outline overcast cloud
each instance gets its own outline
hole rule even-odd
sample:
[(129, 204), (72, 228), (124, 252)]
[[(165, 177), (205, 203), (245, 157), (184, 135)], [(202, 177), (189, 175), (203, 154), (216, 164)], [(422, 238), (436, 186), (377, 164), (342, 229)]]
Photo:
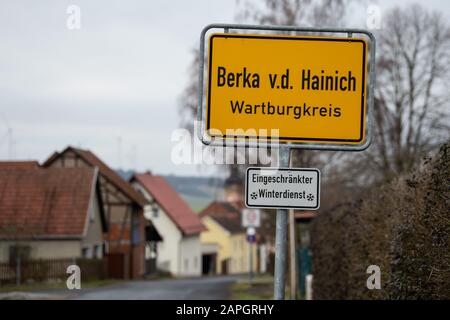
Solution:
[[(231, 0), (124, 1), (98, 0), (46, 1), (1, 0), (0, 8), (0, 159), (4, 160), (9, 158), (8, 127), (12, 129), (13, 136), (12, 155), (13, 159), (35, 159), (42, 161), (54, 151), (70, 145), (91, 149), (113, 167), (131, 168), (140, 170), (149, 169), (158, 173), (203, 174), (209, 171), (199, 171), (198, 166), (176, 166), (170, 160), (170, 152), (173, 144), (170, 140), (172, 131), (178, 127), (180, 122), (178, 98), (185, 85), (189, 81), (187, 72), (192, 56), (191, 50), (197, 45), (201, 29), (211, 22), (234, 22), (236, 3)], [(71, 3), (81, 8), (81, 30), (70, 30), (66, 28), (67, 8)], [(427, 1), (422, 3), (450, 15), (450, 1)], [(405, 5), (412, 1), (377, 1), (382, 9), (398, 4)], [(364, 11), (355, 12), (355, 20), (350, 23), (364, 28)]]

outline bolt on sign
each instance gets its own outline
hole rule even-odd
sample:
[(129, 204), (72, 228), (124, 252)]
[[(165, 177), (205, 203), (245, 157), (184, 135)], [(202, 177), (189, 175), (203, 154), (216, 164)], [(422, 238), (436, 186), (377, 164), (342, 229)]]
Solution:
[(303, 144), (363, 145), (366, 138), (366, 116), (368, 53), (369, 42), (364, 38), (317, 36), (297, 36), (215, 33), (209, 36), (208, 50), (207, 87), (205, 118), (205, 134), (213, 140), (242, 139), (267, 142), (274, 130), (278, 130), (278, 138), (281, 143)]
[(246, 206), (252, 208), (282, 208), (315, 210), (319, 208), (320, 202), (320, 170), (313, 168), (277, 168), (249, 167), (246, 172), (245, 199)]

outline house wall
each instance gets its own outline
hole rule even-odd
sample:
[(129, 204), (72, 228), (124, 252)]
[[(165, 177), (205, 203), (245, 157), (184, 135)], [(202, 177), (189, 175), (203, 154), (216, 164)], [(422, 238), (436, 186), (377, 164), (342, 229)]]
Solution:
[[(209, 217), (205, 217), (201, 220), (208, 230), (201, 233), (200, 238), (201, 243), (206, 244), (216, 243), (218, 246), (217, 258), (216, 269), (216, 273), (221, 274), (223, 273), (222, 266), (222, 261), (224, 261), (231, 258), (230, 238), (231, 234)], [(230, 271), (230, 265), (227, 270)]]
[(174, 275), (179, 275), (181, 271), (181, 263), (180, 259), (182, 234), (176, 226), (163, 210), (160, 209), (156, 217), (153, 216), (153, 212), (145, 212), (144, 216), (152, 222), (164, 240), (157, 243), (157, 268), (169, 272)]
[[(202, 232), (200, 238), (202, 244), (214, 243), (218, 244), (216, 271), (219, 274), (223, 273), (222, 266), (223, 261), (228, 260), (228, 273), (236, 274), (239, 273), (245, 273), (249, 271), (249, 259), (250, 247), (246, 239), (246, 234), (244, 233), (232, 234), (223, 228), (210, 217), (206, 216), (201, 220), (207, 226), (208, 231)], [(257, 272), (257, 252), (256, 245), (253, 245), (252, 249), (253, 255), (253, 271)]]
[(97, 200), (98, 198), (97, 191), (95, 191), (94, 199), (91, 203), (89, 210), (88, 218), (86, 226), (86, 233), (81, 243), (82, 248), (88, 249), (88, 253), (87, 258), (103, 258), (103, 234), (101, 222), (100, 209), (99, 203)]
[[(144, 213), (145, 218), (151, 221), (163, 239), (163, 241), (157, 243), (157, 268), (161, 270), (169, 272), (174, 275), (181, 275), (181, 261), (180, 257), (181, 253), (181, 247), (182, 235), (180, 231), (164, 210), (160, 206), (156, 217), (149, 207)], [(139, 183), (133, 183), (133, 186), (143, 194), (147, 199), (152, 200), (151, 196)], [(150, 258), (148, 255), (146, 258)]]
[(9, 250), (10, 246), (18, 245), (30, 247), (30, 259), (58, 259), (77, 258), (81, 257), (81, 240), (46, 240), (24, 241), (6, 241), (2, 240), (0, 243), (0, 263), (9, 261)]
[[(157, 244), (157, 267), (161, 270), (167, 271), (176, 276), (194, 276), (201, 275), (201, 245), (199, 235), (188, 236), (184, 236), (176, 225), (162, 207), (158, 206), (158, 212), (155, 216), (152, 210), (148, 207), (144, 214), (145, 218), (151, 221), (160, 234), (163, 240)], [(133, 186), (143, 194), (149, 201), (153, 201), (152, 196), (138, 183), (134, 181)], [(149, 252), (146, 252), (146, 258), (149, 258)]]
[(198, 234), (193, 236), (186, 236), (182, 238), (181, 243), (181, 270), (180, 274), (184, 276), (200, 276), (202, 267), (201, 262), (201, 247), (200, 238)]
[(257, 272), (257, 245), (253, 244), (250, 250), (250, 244), (248, 243), (246, 233), (239, 233), (237, 234), (233, 234), (230, 238), (232, 255), (231, 256), (231, 262), (230, 273), (245, 273), (249, 271), (250, 251), (252, 249), (253, 258), (252, 268), (253, 272)]

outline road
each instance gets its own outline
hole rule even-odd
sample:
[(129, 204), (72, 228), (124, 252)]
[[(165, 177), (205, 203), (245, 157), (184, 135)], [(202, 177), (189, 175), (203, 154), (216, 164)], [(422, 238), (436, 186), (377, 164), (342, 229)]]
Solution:
[(106, 300), (115, 299), (124, 300), (128, 299), (133, 300), (160, 300), (173, 299), (178, 300), (207, 299), (213, 300), (222, 299), (228, 299), (230, 292), (230, 286), (240, 278), (233, 276), (218, 276), (216, 277), (208, 277), (189, 279), (175, 279), (159, 280), (135, 281), (95, 288), (82, 289), (76, 293), (72, 291), (68, 298), (72, 299), (91, 300)]

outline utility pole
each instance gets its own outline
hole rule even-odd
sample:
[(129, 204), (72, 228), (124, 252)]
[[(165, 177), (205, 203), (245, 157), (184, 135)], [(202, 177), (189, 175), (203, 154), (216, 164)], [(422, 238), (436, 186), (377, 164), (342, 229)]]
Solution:
[(20, 287), (22, 275), (21, 274), (21, 261), (21, 255), (20, 248), (18, 245), (16, 248), (16, 285)]

